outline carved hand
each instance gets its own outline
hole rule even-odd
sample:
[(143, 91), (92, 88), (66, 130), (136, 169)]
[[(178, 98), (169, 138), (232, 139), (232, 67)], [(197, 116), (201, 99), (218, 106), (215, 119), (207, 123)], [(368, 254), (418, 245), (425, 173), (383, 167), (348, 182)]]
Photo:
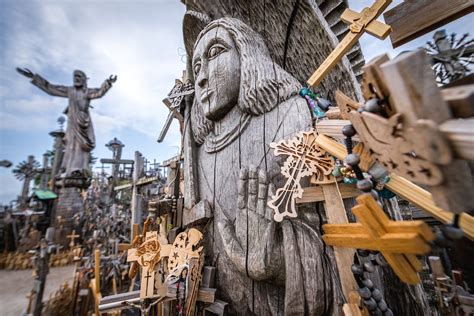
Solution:
[(249, 171), (243, 167), (240, 172), (238, 199), (238, 208), (236, 216), (235, 225), (228, 221), (223, 221), (218, 223), (218, 227), (224, 243), (224, 247), (227, 254), (241, 273), (248, 274), (253, 280), (264, 280), (276, 275), (279, 269), (279, 265), (282, 260), (273, 257), (274, 247), (276, 237), (275, 230), (276, 223), (272, 220), (272, 210), (267, 207), (267, 198), (269, 191), (273, 191), (273, 184), (268, 185), (268, 177), (266, 172), (262, 170), (258, 171), (256, 167), (251, 167)]
[(32, 72), (27, 68), (20, 68), (18, 67), (16, 68), (17, 72), (18, 72), (28, 78), (32, 78), (34, 77), (34, 73)]
[(115, 83), (117, 79), (117, 76), (115, 75), (110, 75), (110, 76), (107, 80), (109, 84)]

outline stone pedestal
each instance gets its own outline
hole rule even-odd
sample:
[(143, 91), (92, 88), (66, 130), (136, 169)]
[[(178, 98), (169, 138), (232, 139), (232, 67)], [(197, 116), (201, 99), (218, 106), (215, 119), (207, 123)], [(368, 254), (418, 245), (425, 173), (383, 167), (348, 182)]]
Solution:
[(68, 246), (69, 240), (65, 237), (72, 231), (73, 227), (73, 216), (78, 213), (83, 212), (85, 208), (84, 203), (83, 197), (81, 195), (81, 188), (73, 187), (65, 187), (59, 189), (59, 195), (56, 207), (55, 214), (55, 218), (53, 219), (55, 231), (55, 242), (64, 246)]

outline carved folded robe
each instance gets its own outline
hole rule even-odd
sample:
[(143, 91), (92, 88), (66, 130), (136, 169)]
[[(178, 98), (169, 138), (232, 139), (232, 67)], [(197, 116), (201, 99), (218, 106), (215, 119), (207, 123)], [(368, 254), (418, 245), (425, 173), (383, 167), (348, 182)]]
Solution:
[(110, 89), (111, 85), (106, 81), (102, 84), (101, 88), (89, 88), (85, 87), (81, 88), (63, 86), (51, 84), (39, 75), (35, 75), (31, 83), (51, 95), (61, 97), (67, 97), (69, 101), (68, 105), (64, 112), (67, 116), (67, 126), (64, 140), (65, 144), (65, 154), (63, 159), (61, 168), (65, 171), (66, 176), (70, 176), (73, 172), (88, 173), (89, 167), (90, 153), (95, 146), (95, 137), (89, 110), (90, 104), (90, 100), (101, 97)]
[[(305, 216), (302, 212), (297, 219), (284, 220), (275, 233), (274, 241), (277, 246), (262, 255), (266, 265), (263, 274), (269, 274), (262, 280), (256, 280), (246, 275), (245, 270), (236, 266), (235, 261), (242, 261), (238, 254), (226, 251), (224, 243), (227, 236), (223, 236), (217, 225), (219, 221), (234, 222), (237, 210), (239, 168), (254, 165), (268, 172), (270, 181), (281, 188), (283, 179), (280, 173), (279, 158), (272, 154), (268, 146), (270, 142), (294, 136), (298, 131), (311, 129), (311, 117), (305, 100), (295, 95), (263, 115), (248, 117), (248, 119), (232, 119), (228, 127), (229, 136), (213, 135), (214, 131), (222, 131), (221, 126), (209, 134), (203, 144), (198, 148), (195, 162), (200, 199), (209, 201), (214, 210), (214, 223), (206, 235), (208, 247), (205, 251), (216, 261), (218, 294), (226, 301), (230, 303), (230, 313), (242, 315), (320, 315), (331, 312), (338, 295), (334, 288), (337, 278), (331, 270), (332, 263), (326, 253), (318, 231), (319, 219), (314, 211)], [(226, 139), (226, 144), (212, 141), (216, 139)], [(220, 148), (212, 150), (213, 145)], [(245, 251), (246, 245), (240, 244)], [(232, 128), (237, 124), (239, 129)]]

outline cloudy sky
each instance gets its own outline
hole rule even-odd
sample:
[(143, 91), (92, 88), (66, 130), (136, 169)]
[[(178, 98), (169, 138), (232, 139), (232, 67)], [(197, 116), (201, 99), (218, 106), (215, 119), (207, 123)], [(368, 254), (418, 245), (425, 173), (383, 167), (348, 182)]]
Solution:
[[(17, 164), (33, 153), (39, 162), (43, 153), (52, 148), (53, 139), (47, 134), (58, 127), (57, 120), (67, 104), (66, 99), (49, 96), (30, 84), (26, 78), (16, 73), (15, 67), (25, 67), (41, 75), (53, 83), (71, 85), (73, 69), (80, 69), (87, 73), (89, 87), (97, 87), (111, 74), (118, 74), (118, 79), (114, 87), (101, 99), (93, 101), (91, 110), (96, 136), (97, 146), (93, 155), (100, 158), (110, 157), (111, 153), (104, 145), (115, 136), (125, 144), (123, 158), (132, 158), (135, 150), (142, 152), (148, 159), (161, 161), (176, 154), (179, 143), (179, 132), (175, 121), (162, 145), (155, 142), (167, 115), (167, 110), (161, 101), (173, 86), (175, 78), (179, 78), (185, 66), (181, 27), (185, 6), (178, 0), (0, 0), (0, 160), (7, 159)], [(401, 51), (422, 46), (432, 35), (428, 34), (416, 41), (393, 51), (388, 39), (384, 41), (376, 40), (368, 35), (362, 36), (361, 43), (366, 60), (388, 51), (393, 56)], [(13, 177), (10, 169), (0, 168), (0, 203), (8, 203), (20, 193), (21, 183)], [(473, 30), (472, 15), (444, 27), (450, 32), (465, 33)], [(350, 7), (358, 11), (372, 2), (367, 0), (349, 0)], [(400, 2), (395, 0), (392, 6)]]

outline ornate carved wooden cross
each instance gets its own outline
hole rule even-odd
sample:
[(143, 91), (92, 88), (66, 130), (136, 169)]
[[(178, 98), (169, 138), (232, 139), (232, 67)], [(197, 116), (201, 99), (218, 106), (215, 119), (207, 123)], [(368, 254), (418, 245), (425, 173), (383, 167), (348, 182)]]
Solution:
[(300, 183), (303, 177), (314, 175), (315, 181), (325, 182), (326, 178), (330, 177), (334, 166), (333, 160), (325, 154), (327, 153), (320, 149), (315, 142), (315, 135), (313, 131), (308, 132), (302, 132), (298, 134), (293, 138), (288, 140), (283, 140), (277, 143), (271, 143), (270, 147), (274, 149), (274, 155), (286, 155), (288, 157), (283, 166), (281, 171), (284, 176), (288, 178), (283, 188), (278, 188), (275, 194), (268, 203), (268, 206), (274, 210), (274, 221), (281, 222), (285, 216), (292, 217), (296, 217), (296, 198), (301, 198), (303, 194), (303, 190)]
[(77, 234), (75, 234), (75, 229), (74, 231), (73, 229), (71, 234), (66, 236), (67, 238), (71, 240), (69, 244), (70, 248), (73, 248), (75, 245), (75, 239), (81, 236)]
[(370, 194), (364, 194), (356, 198), (359, 204), (352, 208), (352, 212), (361, 223), (349, 224), (326, 224), (322, 226), (325, 232), (323, 239), (328, 245), (343, 247), (373, 250), (380, 251), (383, 255), (394, 271), (402, 281), (411, 284), (417, 284), (420, 280), (417, 273), (422, 267), (415, 255), (427, 254), (431, 249), (428, 242), (434, 240), (435, 236), (427, 224), (422, 221), (391, 221)]
[(158, 238), (157, 232), (146, 232), (145, 241), (137, 248), (128, 249), (127, 262), (137, 262), (141, 268), (141, 275), (140, 298), (142, 299), (152, 297), (154, 293), (155, 267), (161, 258), (160, 253), (161, 247)]
[(308, 84), (313, 87), (319, 84), (322, 80), (337, 63), (339, 62), (358, 40), (364, 32), (366, 32), (380, 39), (385, 39), (390, 34), (391, 30), (390, 26), (375, 20), (386, 8), (391, 2), (391, 0), (378, 0), (370, 7), (364, 8), (360, 14), (349, 9), (344, 11), (341, 17), (342, 21), (350, 25), (349, 29), (350, 31), (336, 47), (332, 52), (313, 74), (308, 81)]

